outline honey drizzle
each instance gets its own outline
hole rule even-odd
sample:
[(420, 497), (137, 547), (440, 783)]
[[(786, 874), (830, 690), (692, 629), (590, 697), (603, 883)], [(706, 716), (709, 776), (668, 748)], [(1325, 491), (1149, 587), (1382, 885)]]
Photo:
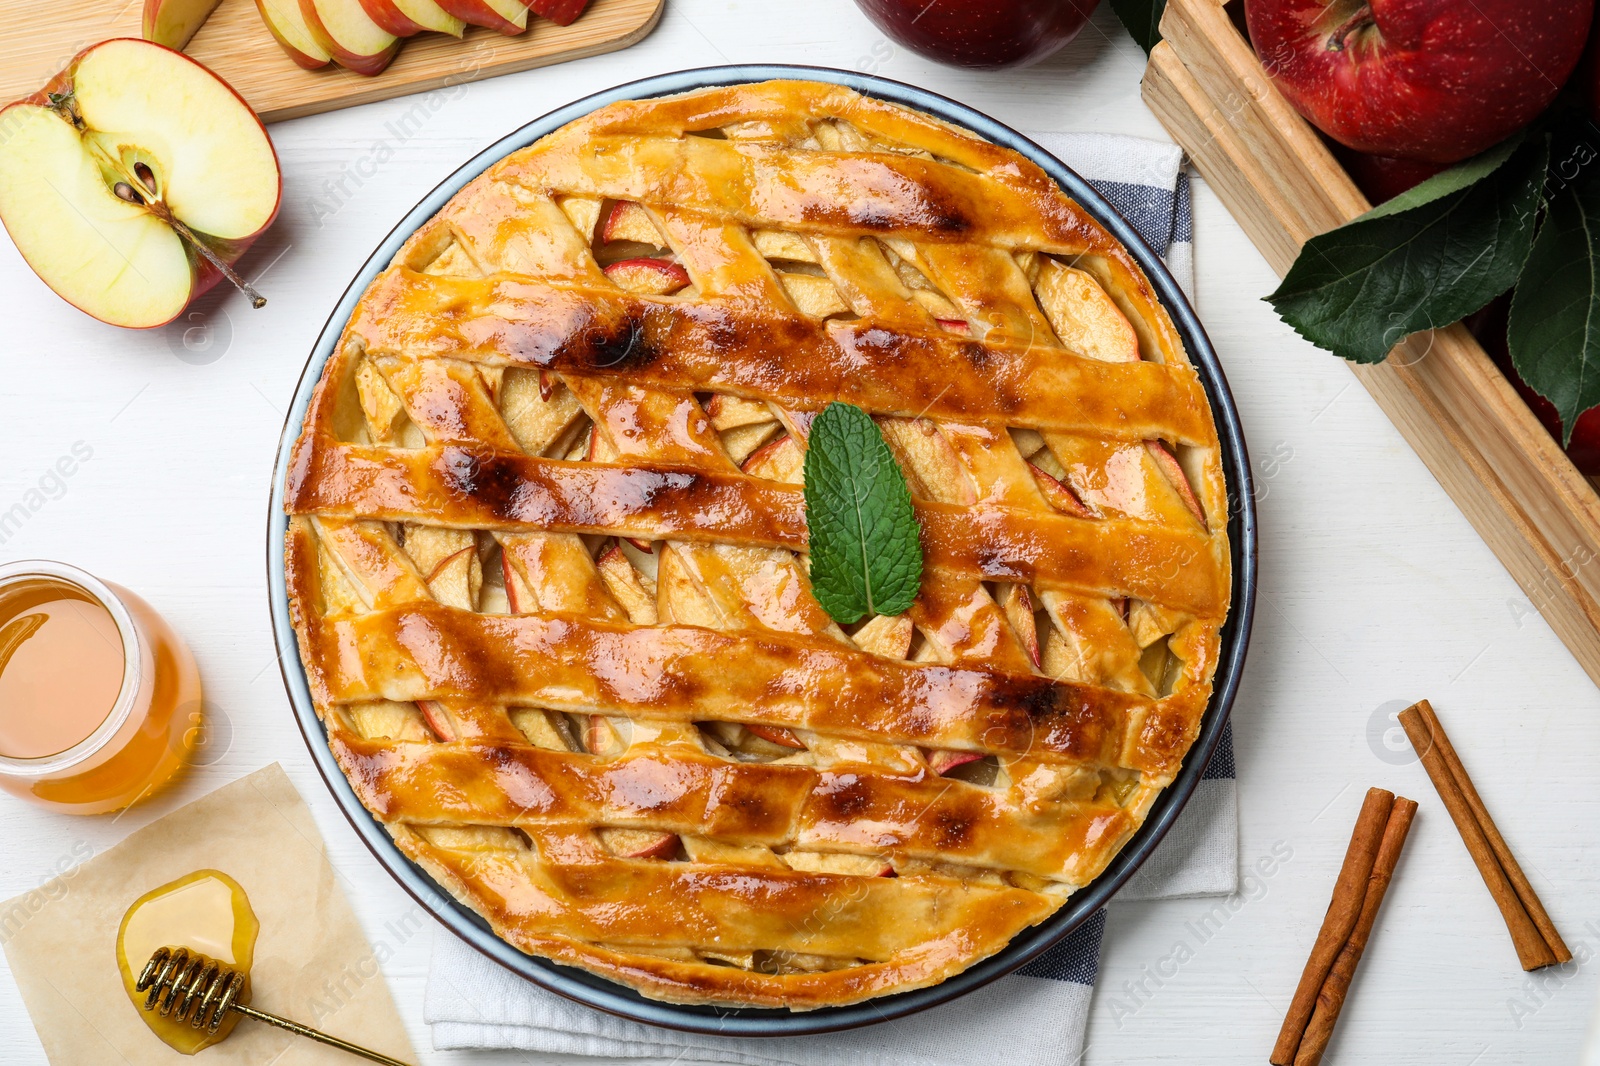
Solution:
[(123, 984), (135, 1010), (156, 1036), (182, 1054), (192, 1054), (225, 1038), (236, 1023), (239, 1016), (230, 1012), (214, 1034), (143, 1009), (147, 993), (136, 991), (137, 978), (152, 954), (160, 947), (186, 947), (209, 956), (238, 970), (246, 977), (240, 1000), (248, 999), (249, 975), (259, 924), (244, 889), (229, 875), (213, 869), (202, 869), (149, 891), (133, 903), (125, 914), (118, 933), (117, 960)]

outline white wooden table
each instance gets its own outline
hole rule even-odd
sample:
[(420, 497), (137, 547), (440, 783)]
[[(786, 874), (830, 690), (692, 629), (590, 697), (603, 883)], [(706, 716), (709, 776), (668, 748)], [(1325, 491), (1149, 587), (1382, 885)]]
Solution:
[[(1245, 873), (1276, 849), (1292, 857), (1231, 901), (1183, 900), (1115, 907), (1108, 926), (1086, 1062), (1263, 1063), (1319, 922), (1364, 789), (1377, 784), (1417, 798), (1423, 808), (1327, 1060), (1332, 1063), (1487, 1064), (1573, 1062), (1593, 1009), (1600, 934), (1600, 702), (1595, 689), (1346, 368), (1295, 337), (1261, 301), (1276, 279), (1203, 182), (1196, 203), (1199, 310), (1228, 370), (1261, 484), (1262, 575), (1253, 648), (1235, 713)], [(333, 861), (354, 887), (369, 935), (393, 953), (384, 969), (423, 1063), (530, 1062), (530, 1056), (433, 1052), (421, 1010), (432, 929), (400, 939), (392, 931), (413, 906), (356, 838), (314, 771), (283, 694), (269, 628), (262, 559), (268, 483), (286, 404), (314, 339), (355, 269), (408, 208), (470, 155), (528, 119), (584, 94), (657, 72), (726, 62), (789, 61), (865, 70), (936, 89), (1024, 130), (1093, 130), (1165, 137), (1137, 95), (1143, 56), (1105, 10), (1065, 52), (1028, 72), (988, 74), (941, 68), (888, 43), (848, 0), (672, 0), (660, 29), (632, 51), (273, 126), (287, 182), (282, 216), (244, 265), (271, 302), (256, 312), (230, 292), (208, 299), (188, 327), (130, 333), (96, 323), (55, 298), (1, 240), (0, 513), (10, 508), (79, 440), (94, 457), (0, 545), (0, 560), (44, 556), (72, 561), (147, 596), (192, 642), (223, 744), (170, 793), (115, 820), (65, 818), (0, 795), (0, 898), (32, 889), (88, 843), (98, 851), (184, 802), (276, 759), (313, 807)], [(1420, 696), (1430, 697), (1580, 963), (1531, 979), (1519, 970), (1499, 916), (1421, 770), (1384, 717)], [(0, 974), (0, 1062), (42, 1066), (45, 1057), (7, 971)]]

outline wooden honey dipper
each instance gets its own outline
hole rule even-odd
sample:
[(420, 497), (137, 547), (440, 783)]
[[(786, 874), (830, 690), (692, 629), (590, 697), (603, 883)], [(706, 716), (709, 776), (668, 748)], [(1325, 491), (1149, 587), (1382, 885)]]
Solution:
[(193, 1029), (216, 1033), (228, 1011), (278, 1027), (386, 1066), (409, 1066), (403, 1062), (347, 1042), (304, 1025), (251, 1007), (237, 1001), (245, 982), (243, 973), (207, 956), (182, 947), (164, 947), (155, 951), (136, 982), (136, 991), (149, 991), (142, 1008), (181, 1023), (186, 1021)]

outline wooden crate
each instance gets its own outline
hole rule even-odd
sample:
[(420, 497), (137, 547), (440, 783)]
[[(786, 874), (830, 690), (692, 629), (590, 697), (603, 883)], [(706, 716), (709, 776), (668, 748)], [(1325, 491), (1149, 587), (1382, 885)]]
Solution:
[[(1588, 673), (1600, 685), (1600, 495), (1579, 473), (1464, 327), (1456, 325), (1407, 338), (1380, 365), (1350, 367)], [(1169, 0), (1161, 25), (1164, 41), (1153, 50), (1143, 82), (1144, 99), (1277, 272), (1285, 274), (1305, 241), (1366, 211), (1370, 205), (1315, 132), (1277, 91), (1220, 0)]]

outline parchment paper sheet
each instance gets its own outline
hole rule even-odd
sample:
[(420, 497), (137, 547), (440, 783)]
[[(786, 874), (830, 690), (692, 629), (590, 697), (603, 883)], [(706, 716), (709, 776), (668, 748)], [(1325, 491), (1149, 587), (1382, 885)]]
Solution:
[(127, 907), (144, 893), (198, 869), (213, 868), (233, 876), (245, 890), (261, 924), (252, 971), (252, 1004), (408, 1062), (417, 1062), (378, 965), (417, 929), (388, 929), (376, 948), (367, 941), (327, 860), (311, 814), (279, 765), (274, 764), (211, 793), (129, 836), (124, 842), (36, 890), (0, 905), (0, 941), (52, 1066), (265, 1066), (345, 1066), (359, 1059), (264, 1024), (241, 1020), (229, 1038), (190, 1057), (179, 1054), (157, 1039), (143, 1023), (121, 985), (116, 962), (116, 935)]

